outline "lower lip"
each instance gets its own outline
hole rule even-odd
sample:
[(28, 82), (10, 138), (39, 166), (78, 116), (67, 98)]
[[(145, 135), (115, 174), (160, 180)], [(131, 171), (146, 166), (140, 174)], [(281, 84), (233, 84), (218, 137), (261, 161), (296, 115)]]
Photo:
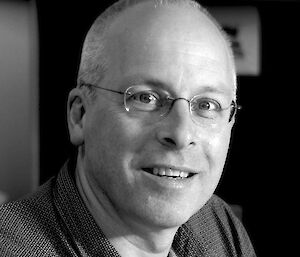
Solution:
[(171, 189), (182, 189), (190, 187), (192, 183), (198, 175), (198, 174), (193, 175), (192, 177), (186, 178), (170, 178), (166, 176), (161, 177), (156, 175), (154, 175), (145, 171), (141, 170), (143, 174), (148, 179), (153, 183), (160, 187), (163, 187)]

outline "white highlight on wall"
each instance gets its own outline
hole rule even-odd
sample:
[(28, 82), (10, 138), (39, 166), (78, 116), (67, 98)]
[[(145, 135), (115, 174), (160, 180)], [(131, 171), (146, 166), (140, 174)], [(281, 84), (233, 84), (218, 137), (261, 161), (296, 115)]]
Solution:
[(36, 5), (34, 1), (0, 1), (0, 196), (1, 201), (8, 200), (13, 200), (22, 196), (34, 190), (38, 186), (39, 172), (39, 153), (38, 114), (38, 35)]

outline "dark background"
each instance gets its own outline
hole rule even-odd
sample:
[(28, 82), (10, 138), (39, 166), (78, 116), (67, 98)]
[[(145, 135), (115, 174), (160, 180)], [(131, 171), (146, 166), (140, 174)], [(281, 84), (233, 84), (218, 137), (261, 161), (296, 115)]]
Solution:
[[(282, 243), (290, 235), (283, 231), (286, 226), (294, 226), (289, 213), (294, 211), (287, 202), (289, 185), (296, 168), (291, 166), (293, 147), (296, 143), (293, 134), (297, 118), (295, 111), (299, 71), (299, 24), (300, 6), (298, 1), (240, 1), (201, 1), (205, 6), (223, 5), (249, 5), (258, 7), (261, 23), (261, 36), (262, 40), (261, 51), (261, 72), (259, 76), (242, 76), (238, 77), (239, 87), (238, 91), (239, 103), (244, 107), (238, 114), (226, 168), (217, 192), (220, 196), (230, 203), (242, 205), (243, 209), (243, 221), (259, 256), (286, 256), (290, 243)], [(74, 150), (69, 143), (68, 138), (66, 119), (66, 103), (68, 91), (76, 85), (76, 74), (79, 62), (81, 46), (88, 28), (101, 11), (114, 1), (102, 1), (78, 0), (71, 3), (52, 1), (37, 1), (39, 23), (40, 45), (40, 183), (44, 182), (51, 176), (57, 173), (62, 165)]]

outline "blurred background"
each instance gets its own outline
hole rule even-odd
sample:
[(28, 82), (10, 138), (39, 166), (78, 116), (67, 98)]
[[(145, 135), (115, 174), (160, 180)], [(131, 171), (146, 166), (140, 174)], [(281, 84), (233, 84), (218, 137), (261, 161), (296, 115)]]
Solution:
[[(259, 256), (280, 256), (280, 250), (285, 257), (290, 243), (283, 245), (283, 240), (288, 234), (282, 232), (285, 227), (293, 227), (293, 223), (289, 223), (291, 209), (287, 201), (290, 197), (289, 188), (296, 166), (291, 166), (293, 161), (292, 152), (298, 152), (294, 132), (298, 116), (295, 111), (299, 69), (299, 23), (300, 1), (273, 1), (269, 0), (251, 1), (238, 0), (234, 1), (220, 1), (208, 0), (200, 2), (208, 8), (222, 24), (225, 30), (232, 39), (238, 67), (238, 99), (243, 108), (238, 114), (227, 162), (217, 193), (228, 202), (238, 206), (243, 223), (247, 229)], [(98, 14), (114, 1), (94, 1), (90, 0), (60, 1), (0, 0), (0, 168), (0, 202), (14, 200), (32, 191), (56, 173), (74, 150), (68, 140), (66, 117), (66, 103), (68, 91), (76, 85), (76, 74), (79, 62), (81, 47), (87, 30)]]

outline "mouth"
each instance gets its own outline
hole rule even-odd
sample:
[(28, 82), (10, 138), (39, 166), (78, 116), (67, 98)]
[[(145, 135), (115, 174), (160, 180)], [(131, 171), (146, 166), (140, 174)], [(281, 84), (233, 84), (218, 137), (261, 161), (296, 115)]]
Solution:
[(192, 171), (184, 170), (168, 167), (155, 167), (153, 168), (142, 168), (142, 170), (155, 176), (168, 178), (173, 179), (185, 179), (190, 178), (197, 174), (197, 173)]

